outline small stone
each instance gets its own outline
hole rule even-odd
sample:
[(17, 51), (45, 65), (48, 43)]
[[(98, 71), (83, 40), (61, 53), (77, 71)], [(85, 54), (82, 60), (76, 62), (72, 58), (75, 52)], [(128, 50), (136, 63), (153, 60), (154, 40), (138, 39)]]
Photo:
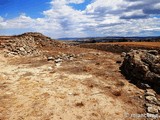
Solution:
[(126, 53), (124, 52), (122, 52), (121, 57), (125, 57), (126, 55)]
[(56, 63), (62, 62), (62, 60), (63, 59), (59, 58), (53, 61)]
[(153, 105), (149, 103), (146, 103), (145, 106), (148, 107), (152, 107)]
[(73, 57), (75, 55), (71, 54), (70, 53), (69, 57)]
[(147, 113), (146, 116), (148, 118), (153, 118), (149, 120), (153, 120), (159, 118), (159, 116), (160, 115), (156, 114)]
[(150, 50), (147, 52), (154, 55), (158, 55), (158, 51), (156, 50)]
[(46, 59), (49, 61), (53, 61), (55, 59), (51, 56)]
[(146, 92), (146, 94), (144, 95), (149, 96), (154, 96), (155, 98), (155, 94), (152, 92), (148, 92), (150, 91)]
[(57, 59), (61, 57), (60, 55), (57, 55)]
[(19, 49), (20, 51), (24, 51), (26, 50), (22, 47), (20, 47)]
[(49, 72), (50, 71), (54, 69), (52, 67), (48, 67)]
[(155, 94), (157, 93), (152, 89), (147, 89), (146, 92), (151, 92)]
[(68, 93), (68, 95), (73, 95), (73, 93)]
[(71, 57), (70, 56), (70, 60), (73, 60), (75, 58)]
[(144, 84), (145, 88), (150, 88), (152, 87), (148, 84)]
[(149, 113), (158, 114), (158, 109), (157, 108), (152, 106), (153, 107), (148, 107), (147, 110)]
[(54, 64), (58, 67), (61, 66), (61, 62)]
[(160, 106), (160, 101), (158, 99), (156, 102), (156, 105)]
[(16, 52), (10, 52), (10, 54), (14, 55), (18, 55), (18, 53)]
[(155, 102), (157, 102), (157, 98), (153, 96), (148, 96), (144, 97), (147, 98), (145, 99), (152, 103)]
[(145, 89), (152, 88), (147, 84), (143, 83), (140, 81), (139, 80), (137, 84), (140, 88)]
[(63, 53), (62, 52), (62, 57), (65, 57), (67, 55)]

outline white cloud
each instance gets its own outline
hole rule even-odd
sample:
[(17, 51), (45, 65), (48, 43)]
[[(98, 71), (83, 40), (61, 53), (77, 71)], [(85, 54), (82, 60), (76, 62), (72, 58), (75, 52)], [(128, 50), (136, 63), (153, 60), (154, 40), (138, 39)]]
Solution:
[[(142, 0), (140, 0), (133, 2), (130, 0), (94, 0), (91, 4), (87, 5), (85, 10), (77, 10), (71, 7), (69, 3), (79, 4), (84, 2), (84, 0), (52, 0), (50, 3), (51, 7), (49, 10), (43, 11), (44, 18), (38, 18), (34, 19), (24, 14), (22, 14), (18, 17), (11, 19), (5, 20), (0, 16), (0, 29), (22, 29), (36, 31), (41, 32), (54, 38), (61, 37), (74, 37), (97, 36), (106, 36), (119, 35), (117, 36), (126, 35), (124, 36), (133, 35), (138, 35), (153, 34), (154, 31), (160, 31), (160, 18), (149, 17), (152, 13), (153, 9), (151, 9), (152, 5), (155, 10), (159, 9), (159, 3), (157, 3), (157, 0), (153, 0), (154, 3), (148, 0), (145, 2)], [(147, 4), (151, 4), (149, 9), (143, 6)]]
[(122, 6), (125, 6), (127, 2), (126, 2), (123, 0), (94, 0), (96, 1), (88, 5), (86, 10), (89, 12), (93, 12), (97, 9), (102, 7), (103, 8), (104, 7), (109, 11), (120, 9), (123, 9)]
[(159, 9), (160, 9), (160, 3), (157, 4), (156, 5), (155, 3), (154, 8)]
[(3, 22), (3, 19), (0, 15), (0, 22)]
[(0, 29), (4, 28), (2, 27), (6, 25), (5, 21), (4, 23), (4, 18), (0, 16)]

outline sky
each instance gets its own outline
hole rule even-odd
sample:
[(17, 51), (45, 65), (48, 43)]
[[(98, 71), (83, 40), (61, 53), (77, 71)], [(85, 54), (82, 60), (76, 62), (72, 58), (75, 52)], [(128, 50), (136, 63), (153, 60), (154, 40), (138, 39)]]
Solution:
[(40, 32), (44, 34), (53, 38), (72, 37), (92, 37), (115, 36), (160, 36), (160, 0), (0, 0), (0, 35), (10, 35), (21, 34), (25, 32)]

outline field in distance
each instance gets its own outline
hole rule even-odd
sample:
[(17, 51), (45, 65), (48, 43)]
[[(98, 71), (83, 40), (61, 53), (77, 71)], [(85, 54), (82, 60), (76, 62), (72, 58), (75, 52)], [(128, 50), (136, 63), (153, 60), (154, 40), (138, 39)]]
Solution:
[(116, 44), (121, 45), (134, 46), (139, 46), (152, 47), (160, 47), (160, 42), (108, 42), (104, 43), (96, 43), (99, 44)]

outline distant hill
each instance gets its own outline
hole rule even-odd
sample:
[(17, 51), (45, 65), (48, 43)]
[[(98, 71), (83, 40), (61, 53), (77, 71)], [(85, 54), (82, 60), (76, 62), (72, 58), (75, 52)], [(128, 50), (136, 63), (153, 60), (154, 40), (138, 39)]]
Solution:
[(83, 38), (58, 38), (58, 40), (74, 40), (81, 39)]
[(59, 40), (75, 41), (78, 42), (125, 42), (130, 41), (128, 42), (137, 41), (153, 41), (155, 42), (160, 41), (160, 36), (154, 36), (140, 37), (137, 36), (133, 37), (122, 37), (118, 36), (112, 37), (108, 36), (110, 37), (93, 37), (79, 38), (59, 38)]

